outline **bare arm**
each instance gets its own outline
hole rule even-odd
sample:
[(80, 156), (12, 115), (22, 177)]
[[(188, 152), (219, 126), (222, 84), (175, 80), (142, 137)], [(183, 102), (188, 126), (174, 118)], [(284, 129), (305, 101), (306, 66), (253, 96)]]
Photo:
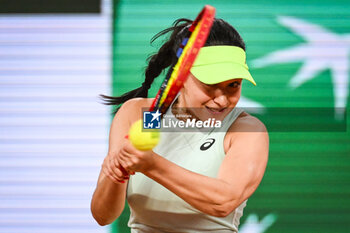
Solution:
[(142, 172), (147, 176), (159, 183), (180, 197), (195, 208), (210, 215), (222, 217), (228, 215), (254, 192), (262, 179), (266, 167), (268, 152), (268, 135), (263, 125), (259, 122), (260, 132), (238, 132), (232, 133), (229, 137), (230, 145), (226, 153), (226, 156), (221, 166), (217, 177), (213, 178), (198, 174), (185, 169), (167, 160), (151, 151), (147, 152), (142, 152), (138, 151), (128, 144), (121, 150), (121, 158), (120, 163), (129, 169)]
[(91, 205), (91, 212), (96, 221), (101, 225), (106, 225), (112, 223), (115, 219), (119, 217), (123, 210), (125, 203), (128, 174), (126, 174), (120, 166), (116, 159), (116, 157), (123, 145), (127, 140), (124, 138), (128, 133), (129, 128), (131, 124), (130, 111), (132, 111), (135, 100), (132, 100), (125, 103), (118, 112), (114, 118), (111, 126), (109, 140), (109, 149), (108, 154), (104, 160), (95, 191), (92, 198)]
[(112, 223), (116, 219), (120, 216), (124, 208), (126, 189), (126, 183), (122, 183), (118, 184), (114, 183), (112, 180), (102, 173), (101, 172), (98, 183), (91, 202), (91, 211), (93, 216), (98, 223), (102, 226)]

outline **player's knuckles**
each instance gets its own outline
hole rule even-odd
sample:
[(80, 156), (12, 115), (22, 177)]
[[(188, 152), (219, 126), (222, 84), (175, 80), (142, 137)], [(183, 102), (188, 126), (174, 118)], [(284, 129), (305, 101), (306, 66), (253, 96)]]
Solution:
[(121, 183), (122, 179), (119, 177), (114, 175), (112, 171), (109, 169), (107, 169), (106, 166), (103, 170), (102, 168), (102, 172), (110, 179), (115, 183)]
[(114, 172), (116, 178), (119, 179), (123, 179), (124, 175), (123, 174), (120, 170), (121, 169), (115, 169)]
[(117, 156), (117, 154), (115, 153), (111, 154), (109, 154), (106, 158), (105, 160), (109, 163), (111, 163)]
[(109, 177), (113, 182), (118, 184), (123, 182), (121, 181), (123, 180), (118, 179), (113, 176), (109, 176)]
[(102, 167), (102, 171), (106, 172), (104, 173), (109, 173), (110, 171), (110, 166), (109, 168), (108, 164), (103, 164)]
[(109, 176), (118, 181), (122, 180), (122, 177), (120, 177), (114, 172), (116, 171), (113, 171), (109, 173)]
[(106, 169), (110, 172), (114, 169), (114, 165), (113, 164), (109, 162), (109, 163), (106, 164)]
[(108, 171), (104, 171), (104, 173), (107, 177), (113, 181), (117, 180), (112, 176), (114, 175), (110, 175), (112, 174)]
[(111, 165), (111, 158), (107, 158), (109, 159), (105, 160), (104, 164), (108, 167), (112, 166)]
[(108, 173), (112, 176), (116, 176), (116, 172), (115, 174), (116, 168), (111, 167), (108, 169)]
[(118, 157), (119, 160), (119, 158), (124, 160), (129, 157), (128, 156), (128, 155), (125, 151), (121, 151)]
[(120, 163), (119, 162), (119, 158), (114, 158), (113, 161), (113, 168), (118, 168)]
[(124, 158), (124, 157), (120, 152), (116, 158), (115, 158), (114, 162), (115, 164), (119, 164), (120, 166), (120, 162), (125, 159)]
[(102, 169), (102, 171), (104, 175), (109, 176), (109, 173), (107, 169)]
[(120, 163), (120, 164), (123, 168), (127, 168), (127, 165), (125, 161), (121, 160)]
[(128, 154), (130, 149), (128, 148), (128, 144), (127, 144), (125, 145), (124, 145), (122, 149), (120, 151), (121, 154)]
[(107, 161), (103, 161), (105, 162), (102, 164), (102, 169), (108, 170), (109, 168), (109, 163)]
[(128, 170), (132, 168), (134, 165), (135, 164), (130, 161), (128, 161), (125, 163), (125, 167), (124, 165), (123, 167)]
[(140, 158), (135, 156), (134, 156), (130, 158), (129, 161), (131, 164), (136, 164), (140, 163)]

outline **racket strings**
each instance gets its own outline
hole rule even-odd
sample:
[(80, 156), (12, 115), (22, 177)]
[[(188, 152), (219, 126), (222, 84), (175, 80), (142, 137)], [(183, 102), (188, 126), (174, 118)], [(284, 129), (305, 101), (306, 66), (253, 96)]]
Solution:
[(160, 108), (160, 101), (161, 97), (164, 92), (165, 89), (168, 84), (173, 68), (174, 67), (170, 67), (170, 68), (167, 73), (165, 78), (161, 85), (159, 90), (155, 98), (153, 106), (150, 110), (150, 111), (154, 111)]
[[(168, 84), (165, 89), (161, 97), (159, 102), (160, 108), (165, 108), (169, 106), (162, 106), (171, 88), (174, 84), (175, 79), (178, 77), (179, 71), (180, 70), (181, 70), (186, 73), (191, 67), (192, 64), (190, 64), (183, 62), (187, 56), (189, 56), (191, 52), (193, 52), (197, 53), (199, 51), (195, 51), (199, 48), (192, 47), (196, 39), (201, 27), (201, 21), (199, 21), (196, 26), (190, 37), (187, 41), (186, 45), (185, 45), (179, 58), (177, 63), (174, 68), (170, 78), (169, 79)], [(175, 83), (175, 85), (182, 85), (181, 81)], [(175, 93), (170, 93), (173, 94)]]
[(162, 113), (165, 113), (182, 87), (190, 72), (190, 69), (195, 60), (196, 57), (199, 52), (200, 48), (204, 45), (215, 17), (215, 8), (208, 5), (206, 5), (201, 12), (190, 26), (182, 29), (183, 30), (187, 30), (186, 34), (179, 45), (176, 55), (178, 57), (176, 65), (169, 69), (165, 79), (158, 92), (151, 106), (150, 111), (154, 111), (158, 110)]

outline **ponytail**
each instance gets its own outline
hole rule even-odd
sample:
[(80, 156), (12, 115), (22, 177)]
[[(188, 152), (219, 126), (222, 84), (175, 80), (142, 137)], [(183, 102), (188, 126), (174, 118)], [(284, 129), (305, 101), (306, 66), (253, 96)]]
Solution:
[(169, 73), (171, 71), (172, 67), (176, 64), (177, 60), (176, 52), (183, 38), (186, 34), (188, 28), (192, 21), (187, 19), (182, 18), (175, 21), (172, 27), (166, 29), (156, 34), (151, 40), (151, 44), (157, 39), (162, 36), (170, 32), (172, 32), (170, 37), (161, 47), (158, 52), (152, 55), (147, 59), (148, 65), (145, 70), (145, 79), (141, 86), (118, 97), (107, 96), (105, 95), (100, 95), (105, 105), (117, 105), (117, 109), (113, 112), (116, 113), (119, 109), (120, 105), (130, 99), (139, 97), (146, 98), (148, 97), (148, 91), (152, 84), (155, 78), (159, 76), (166, 68), (170, 67)]
[[(175, 21), (172, 27), (170, 27), (156, 34), (151, 40), (151, 44), (157, 39), (171, 32), (169, 39), (162, 45), (158, 52), (147, 58), (148, 64), (145, 70), (145, 80), (140, 87), (124, 94), (118, 97), (107, 96), (105, 95), (100, 95), (105, 104), (110, 105), (116, 105), (117, 107), (114, 113), (116, 113), (121, 105), (125, 102), (130, 99), (139, 97), (146, 98), (148, 97), (148, 91), (152, 84), (155, 78), (159, 76), (165, 69), (169, 68), (167, 75), (171, 74), (173, 68), (177, 61), (176, 53), (180, 45), (187, 34), (192, 21), (188, 19), (182, 18)], [(209, 35), (204, 46), (226, 45), (237, 46), (245, 50), (245, 44), (242, 38), (235, 28), (225, 21), (221, 19), (215, 19), (214, 21)]]

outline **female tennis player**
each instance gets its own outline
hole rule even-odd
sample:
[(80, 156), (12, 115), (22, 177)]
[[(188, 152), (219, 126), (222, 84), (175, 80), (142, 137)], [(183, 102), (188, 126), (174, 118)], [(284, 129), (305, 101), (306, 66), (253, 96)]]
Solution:
[(238, 232), (239, 220), (248, 199), (257, 188), (263, 176), (267, 164), (269, 141), (265, 126), (258, 119), (235, 107), (240, 97), (242, 80), (247, 80), (255, 85), (255, 81), (250, 74), (246, 62), (245, 45), (240, 35), (233, 27), (223, 20), (215, 19), (206, 43), (201, 49), (188, 78), (180, 92), (166, 113), (178, 120), (205, 120), (213, 118), (222, 122), (221, 127), (206, 131), (194, 130), (162, 133), (160, 142), (153, 150), (141, 151), (134, 148), (127, 137), (131, 125), (140, 118), (143, 108), (149, 108), (153, 100), (147, 97), (148, 91), (154, 79), (166, 69), (173, 66), (177, 60), (176, 52), (192, 21), (185, 19), (178, 19), (173, 26), (157, 34), (153, 40), (170, 32), (170, 37), (150, 59), (145, 74), (145, 80), (139, 88), (119, 97), (108, 97), (110, 104), (122, 105), (114, 117), (110, 131), (109, 152), (104, 160), (96, 188), (91, 203), (91, 210), (94, 217), (100, 225), (111, 224), (123, 212), (125, 200), (129, 203), (131, 213), (128, 225), (132, 232), (213, 232), (217, 233)]

